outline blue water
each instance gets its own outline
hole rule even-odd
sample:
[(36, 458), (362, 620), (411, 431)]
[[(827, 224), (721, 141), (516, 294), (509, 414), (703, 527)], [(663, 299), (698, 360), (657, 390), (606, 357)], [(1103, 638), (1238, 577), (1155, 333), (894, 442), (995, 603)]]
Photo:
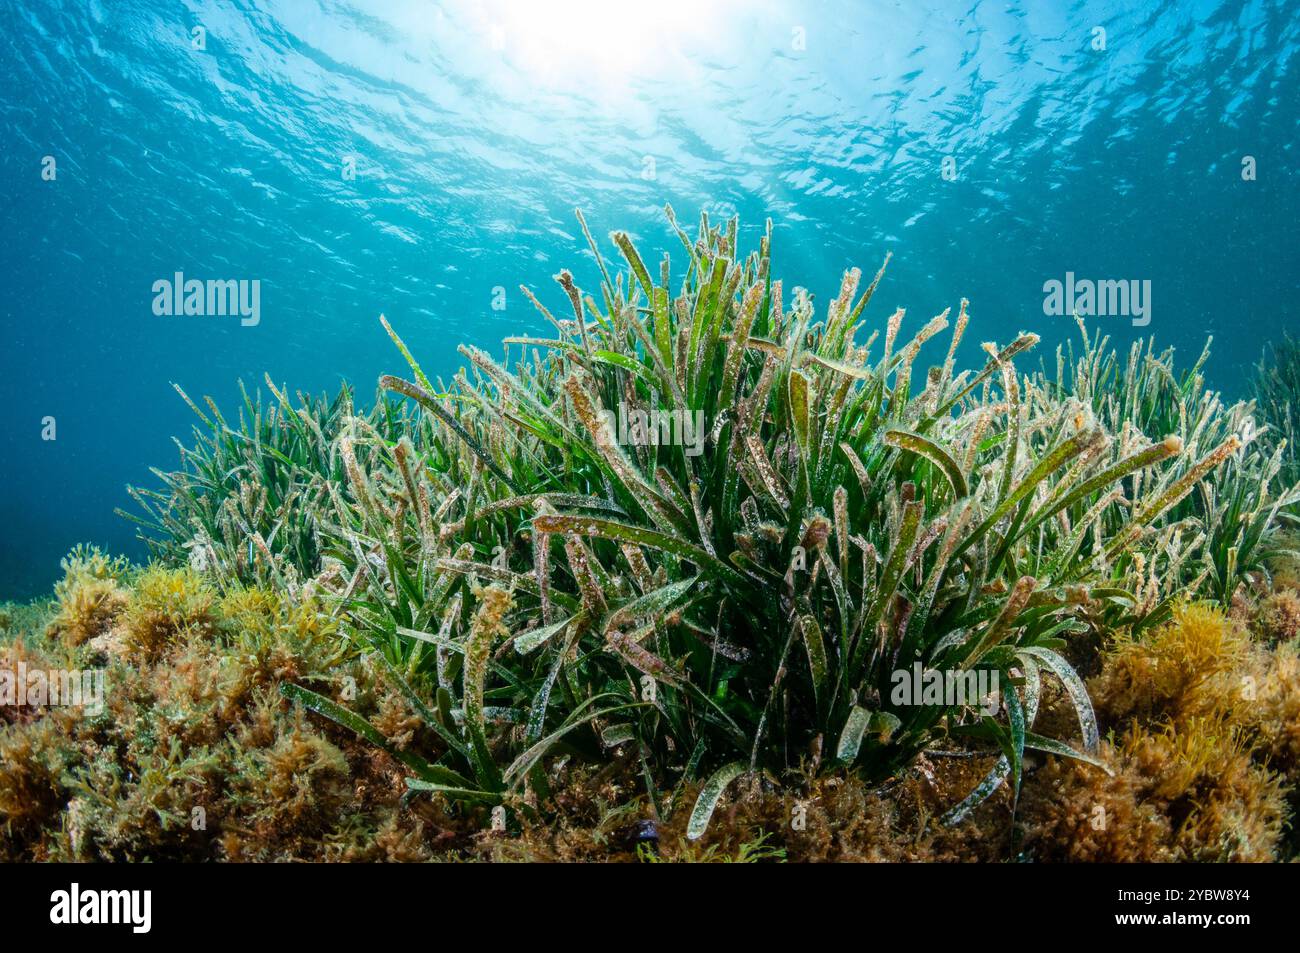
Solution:
[[(766, 216), (776, 220), (776, 273), (827, 301), (847, 265), (873, 270), (887, 250), (895, 254), (874, 314), (905, 305), (916, 324), (967, 296), (972, 300), (972, 344), (1037, 329), (1047, 350), (1073, 331), (1070, 318), (1043, 315), (1044, 282), (1065, 277), (1151, 281), (1151, 324), (1138, 329), (1127, 316), (1094, 320), (1123, 344), (1149, 332), (1191, 362), (1210, 333), (1216, 336), (1211, 382), (1237, 395), (1265, 343), (1299, 322), (1298, 291), (1300, 21), (1295, 2), (746, 2), (735, 0), (448, 2), (187, 2), (0, 0), (0, 281), (0, 596), (27, 597), (48, 589), (69, 546), (82, 539), (139, 557), (131, 526), (114, 515), (127, 483), (153, 485), (148, 466), (171, 467), (192, 419), (168, 382), (231, 406), (238, 378), (260, 383), (263, 372), (306, 392), (353, 381), (368, 400), (377, 375), (400, 365), (376, 318), (385, 312), (431, 371), (453, 371), (458, 340), (493, 347), (503, 335), (545, 326), (516, 289), (525, 282), (563, 311), (552, 275), (566, 265), (591, 289), (596, 275), (571, 211), (582, 206), (598, 236), (626, 227), (650, 261), (679, 248), (660, 211), (670, 201), (684, 221), (738, 211), (752, 241)], [(261, 319), (155, 315), (152, 284), (179, 271), (196, 278), (259, 280)], [(57, 440), (40, 439), (46, 416), (55, 417)]]

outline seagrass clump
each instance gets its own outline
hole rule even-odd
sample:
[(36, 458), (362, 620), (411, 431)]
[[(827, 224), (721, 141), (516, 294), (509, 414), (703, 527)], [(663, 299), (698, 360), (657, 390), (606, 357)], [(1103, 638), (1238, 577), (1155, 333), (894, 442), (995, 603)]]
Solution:
[[(562, 319), (524, 287), (554, 334), (508, 337), (503, 359), (464, 345), (468, 367), (449, 382), (432, 382), (386, 320), (383, 325), (410, 366), (410, 377), (384, 376), (381, 390), (410, 400), (401, 434), (360, 415), (339, 422), (329, 458), (341, 478), (315, 516), (321, 578), (346, 620), (380, 652), (392, 680), (441, 741), (431, 752), (397, 751), (412, 773), (411, 788), (533, 813), (548, 799), (547, 757), (632, 752), (652, 797), (702, 782), (689, 833), (698, 837), (733, 780), (781, 784), (796, 769), (887, 779), (935, 745), (990, 750), (997, 764), (946, 817), (955, 822), (1003, 783), (1018, 791), (1027, 748), (1094, 761), (1100, 736), (1085, 687), (1065, 657), (1070, 639), (1092, 628), (1140, 633), (1169, 619), (1176, 597), (1197, 592), (1226, 601), (1268, 553), (1278, 512), (1296, 491), (1278, 484), (1275, 461), (1255, 466), (1249, 407), (1226, 407), (1193, 385), (1158, 392), (1177, 409), (1139, 415), (1166, 369), (1139, 362), (1118, 402), (1100, 395), (1118, 371), (1103, 343), (1085, 338), (1084, 356), (1062, 360), (1056, 379), (1018, 373), (1015, 362), (1038, 342), (1030, 332), (985, 348), (986, 361), (965, 371), (956, 362), (970, 319), (965, 300), (904, 336), (901, 308), (879, 321), (866, 316), (885, 268), (864, 287), (854, 268), (820, 316), (803, 288), (788, 292), (772, 271), (770, 222), (755, 251), (742, 254), (737, 220), (685, 232), (668, 209), (668, 223), (685, 251), (679, 272), (666, 254), (653, 274), (626, 232), (611, 235), (623, 266), (616, 275), (581, 221), (599, 271), (598, 291), (586, 293), (568, 270), (558, 273)], [(1060, 685), (1077, 716), (1072, 738), (1047, 738), (1034, 730), (1045, 679)], [(375, 727), (301, 685), (285, 692), (390, 749)], [(957, 696), (961, 685), (1001, 687)], [(295, 414), (281, 393), (280, 419)]]

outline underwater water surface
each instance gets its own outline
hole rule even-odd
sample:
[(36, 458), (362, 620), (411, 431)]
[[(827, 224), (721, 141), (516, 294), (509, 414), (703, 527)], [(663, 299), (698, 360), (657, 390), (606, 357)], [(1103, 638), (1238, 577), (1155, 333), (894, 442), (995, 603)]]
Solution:
[[(714, 219), (739, 214), (745, 247), (774, 219), (774, 273), (813, 292), (820, 315), (849, 265), (871, 272), (893, 253), (872, 317), (906, 306), (911, 329), (968, 296), (972, 322), (965, 349), (1031, 329), (1042, 335), (1041, 358), (1076, 334), (1070, 309), (1088, 309), (1080, 290), (1104, 281), (1123, 312), (1088, 319), (1120, 344), (1151, 334), (1190, 366), (1213, 335), (1210, 382), (1235, 397), (1267, 343), (1300, 324), (1296, 131), (1300, 123), (1300, 20), (1294, 3), (1276, 2), (684, 2), (191, 2), (0, 0), (0, 282), (0, 597), (25, 598), (49, 589), (62, 554), (81, 540), (141, 558), (133, 527), (112, 511), (130, 507), (126, 484), (156, 486), (149, 467), (172, 468), (194, 418), (170, 384), (234, 410), (240, 378), (257, 387), (265, 374), (304, 393), (354, 382), (361, 403), (372, 399), (377, 376), (401, 365), (377, 319), (385, 313), (432, 375), (454, 372), (461, 340), (500, 352), (501, 337), (547, 327), (518, 288), (525, 283), (559, 314), (565, 299), (551, 276), (566, 266), (592, 290), (598, 273), (572, 212), (581, 207), (598, 238), (624, 227), (651, 261), (680, 249), (663, 216), (667, 202), (689, 228), (703, 209)], [(244, 311), (222, 315), (173, 314), (185, 279), (232, 281)]]

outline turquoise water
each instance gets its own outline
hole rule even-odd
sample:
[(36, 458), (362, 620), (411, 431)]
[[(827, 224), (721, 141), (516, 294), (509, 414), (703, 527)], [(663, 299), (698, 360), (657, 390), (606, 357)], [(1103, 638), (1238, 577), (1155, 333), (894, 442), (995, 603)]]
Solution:
[[(47, 589), (69, 547), (82, 539), (139, 557), (131, 525), (113, 515), (129, 483), (152, 485), (149, 466), (171, 467), (192, 419), (169, 382), (231, 406), (238, 378), (260, 383), (263, 372), (300, 390), (334, 389), (345, 378), (368, 400), (377, 375), (400, 365), (376, 318), (384, 312), (432, 372), (453, 371), (458, 340), (493, 347), (506, 334), (545, 326), (517, 289), (524, 282), (559, 309), (563, 298), (550, 276), (565, 266), (590, 288), (596, 272), (572, 213), (580, 205), (598, 236), (625, 227), (649, 260), (679, 249), (660, 211), (670, 201), (683, 220), (737, 213), (751, 242), (767, 216), (775, 221), (777, 274), (827, 300), (849, 264), (873, 271), (887, 250), (895, 254), (874, 315), (905, 305), (916, 325), (966, 296), (971, 298), (972, 344), (1038, 330), (1044, 354), (1074, 331), (1071, 318), (1045, 314), (1046, 282), (1135, 280), (1143, 311), (1092, 319), (1122, 344), (1149, 333), (1191, 362), (1213, 334), (1212, 382), (1235, 396), (1267, 341), (1296, 326), (1300, 21), (1294, 3), (1134, 2), (795, 3), (724, 0), (469, 2), (73, 2), (0, 0), (0, 178), (3, 345), (0, 362), (0, 597), (27, 597)], [(258, 281), (258, 310), (245, 317), (155, 314), (155, 282), (186, 278), (244, 281)], [(49, 416), (57, 439), (41, 439)]]

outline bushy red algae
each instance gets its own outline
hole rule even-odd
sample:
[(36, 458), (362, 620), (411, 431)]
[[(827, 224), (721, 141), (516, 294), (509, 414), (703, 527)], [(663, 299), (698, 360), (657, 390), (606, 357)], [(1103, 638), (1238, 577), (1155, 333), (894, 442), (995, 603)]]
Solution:
[[(386, 726), (397, 727), (393, 699), (364, 660), (339, 651), (345, 641), (320, 605), (288, 605), (272, 593), (244, 590), (219, 596), (188, 571), (153, 567), (120, 588), (124, 604), (90, 631), (67, 628), (68, 608), (86, 581), (65, 587), (47, 625), (28, 621), (0, 636), (0, 667), (101, 668), (109, 685), (102, 713), (72, 707), (2, 708), (6, 723), (0, 729), (0, 851), (5, 859), (137, 860), (320, 859), (383, 854), (370, 838), (382, 836), (400, 854), (414, 860), (405, 835), (393, 837), (404, 815), (402, 773), (386, 754), (369, 749), (328, 723), (318, 725), (279, 696), (276, 687), (284, 677), (317, 679), (364, 709), (388, 714)], [(118, 623), (126, 628), (121, 640), (99, 638)]]

